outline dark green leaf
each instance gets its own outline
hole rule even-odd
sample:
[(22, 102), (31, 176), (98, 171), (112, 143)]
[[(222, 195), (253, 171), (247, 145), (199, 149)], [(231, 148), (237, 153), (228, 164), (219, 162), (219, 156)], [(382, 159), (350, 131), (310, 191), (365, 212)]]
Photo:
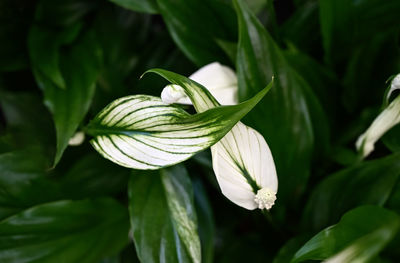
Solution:
[(74, 134), (76, 130), (88, 111), (95, 88), (95, 84), (99, 69), (99, 50), (94, 36), (92, 32), (86, 32), (77, 39), (69, 49), (65, 50), (60, 58), (61, 71), (67, 87), (63, 89), (53, 84), (51, 80), (38, 69), (34, 67), (34, 71), (37, 82), (44, 93), (45, 103), (53, 115), (56, 129), (57, 139), (57, 148), (54, 165), (58, 163), (67, 145), (69, 140)]
[(375, 32), (374, 37), (380, 34), (386, 34), (387, 32), (399, 30), (400, 26), (398, 22), (398, 15), (400, 12), (400, 2), (396, 0), (388, 0), (383, 2), (379, 0), (362, 0), (358, 1), (338, 0), (320, 0), (320, 17), (324, 47), (327, 54), (330, 59), (336, 61), (343, 59), (347, 59), (347, 56), (352, 53), (352, 47), (363, 42), (369, 42), (371, 38), (371, 32)]
[(278, 197), (283, 203), (289, 199), (296, 200), (293, 195), (298, 196), (304, 189), (309, 173), (309, 168), (314, 142), (314, 137), (309, 104), (307, 100), (312, 94), (304, 80), (300, 78), (288, 64), (283, 53), (257, 19), (249, 10), (242, 0), (236, 2), (236, 8), (239, 19), (239, 42), (237, 64), (239, 87), (239, 95), (242, 100), (254, 94), (268, 83), (271, 78), (275, 75), (274, 87), (271, 91), (249, 115), (247, 119), (268, 141), (275, 161), (280, 182)]
[(55, 149), (54, 144), (55, 139), (54, 128), (50, 114), (43, 104), (41, 98), (35, 94), (24, 92), (13, 92), (0, 91), (0, 98), (1, 108), (3, 112), (6, 123), (6, 130), (12, 134), (12, 138), (7, 141), (13, 144), (15, 150), (28, 147), (37, 147), (42, 149), (42, 154), (45, 154), (49, 161), (53, 158)]
[(119, 167), (101, 158), (96, 154), (92, 154), (83, 158), (76, 163), (66, 172), (56, 170), (54, 175), (46, 172), (49, 166), (48, 162), (41, 153), (35, 150), (24, 150), (5, 153), (0, 155), (0, 219), (4, 218), (29, 207), (51, 201), (66, 199), (77, 199), (101, 196), (118, 193), (126, 187), (127, 182), (128, 170)]
[(181, 166), (176, 166), (168, 169), (150, 173), (132, 176), (129, 187), (130, 207), (131, 225), (133, 229), (133, 236), (138, 255), (142, 263), (153, 262), (201, 262), (200, 253), (200, 242), (197, 233), (197, 221), (193, 201), (192, 186), (185, 169)]
[(187, 0), (183, 1), (177, 0), (157, 0), (160, 12), (168, 28), (172, 37), (177, 44), (187, 57), (199, 66), (216, 61), (226, 64), (230, 62), (221, 49), (217, 44), (215, 40), (236, 41), (236, 24), (234, 11), (230, 5), (223, 1), (219, 0)]
[(308, 260), (321, 260), (330, 259), (334, 262), (348, 263), (357, 261), (362, 262), (367, 262), (378, 254), (394, 236), (398, 230), (400, 225), (400, 217), (395, 213), (380, 207), (372, 206), (363, 206), (350, 211), (343, 216), (339, 223), (325, 229), (319, 233), (310, 240), (297, 252), (292, 261), (293, 263)]
[(114, 3), (130, 10), (147, 13), (153, 14), (158, 13), (158, 9), (156, 0), (109, 0)]
[(318, 185), (313, 192), (307, 205), (303, 220), (304, 224), (313, 229), (318, 230), (338, 220), (343, 213), (359, 205), (368, 204), (383, 205), (389, 197), (394, 186), (400, 174), (400, 156), (399, 154), (372, 161), (367, 161), (341, 171), (329, 176)]
[(0, 222), (0, 260), (5, 263), (24, 262), (39, 262), (43, 263), (64, 262), (91, 262), (95, 263), (104, 257), (112, 255), (118, 252), (127, 244), (129, 225), (128, 214), (125, 208), (112, 199), (95, 199), (80, 201), (60, 201), (33, 207)]
[(201, 242), (202, 250), (202, 262), (207, 263), (213, 263), (214, 253), (215, 229), (215, 225), (211, 205), (206, 192), (203, 185), (200, 180), (196, 180), (198, 181), (194, 181), (194, 199), (196, 207), (196, 211), (198, 219), (199, 230), (199, 234)]

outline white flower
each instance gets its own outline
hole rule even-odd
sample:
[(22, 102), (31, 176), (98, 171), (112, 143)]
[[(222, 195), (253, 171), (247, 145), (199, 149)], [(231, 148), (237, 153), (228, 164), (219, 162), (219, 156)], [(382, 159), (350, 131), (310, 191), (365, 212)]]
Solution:
[[(240, 206), (250, 210), (258, 208), (263, 209), (270, 209), (274, 204), (278, 187), (278, 181), (275, 166), (271, 152), (263, 136), (255, 130), (247, 126), (239, 121), (218, 143), (211, 147), (213, 165), (213, 169), (222, 192), (226, 197), (234, 203)], [(189, 77), (206, 87), (217, 100), (217, 101), (224, 105), (233, 104), (238, 104), (237, 97), (238, 88), (236, 74), (227, 67), (215, 62), (202, 68)], [(161, 98), (164, 102), (169, 103), (192, 104), (180, 86), (174, 85), (168, 85), (162, 92)], [(208, 109), (204, 108), (201, 111)]]
[[(377, 117), (372, 123), (368, 129), (359, 137), (356, 143), (356, 147), (361, 153), (363, 157), (367, 156), (374, 150), (374, 146), (375, 142), (379, 140), (385, 133), (397, 124), (400, 123), (400, 96), (399, 96), (389, 104)], [(393, 79), (388, 96), (395, 90), (400, 88), (400, 74)]]
[[(217, 62), (214, 62), (203, 67), (188, 77), (207, 88), (220, 104), (224, 105), (234, 105), (238, 103), (238, 93), (237, 78), (234, 71), (228, 67), (224, 66)], [(177, 85), (169, 85), (161, 92), (161, 97), (164, 102), (170, 104), (174, 103), (191, 105), (192, 104), (190, 100), (186, 95), (181, 87)]]

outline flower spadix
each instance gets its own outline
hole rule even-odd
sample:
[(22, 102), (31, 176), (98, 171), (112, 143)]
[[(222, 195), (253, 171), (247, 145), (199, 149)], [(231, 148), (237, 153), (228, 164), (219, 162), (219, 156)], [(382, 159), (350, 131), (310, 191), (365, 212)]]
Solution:
[[(374, 150), (374, 146), (375, 142), (379, 140), (385, 133), (400, 122), (400, 96), (397, 96), (376, 118), (369, 127), (358, 139), (356, 143), (357, 150), (361, 153), (362, 157), (366, 157)], [(388, 92), (385, 99), (388, 103), (390, 95), (396, 90), (400, 88), (400, 74), (398, 74), (392, 81)]]
[[(158, 169), (181, 162), (216, 143), (249, 111), (261, 100), (268, 90), (264, 90), (242, 104), (213, 108), (197, 114), (191, 115), (179, 107), (167, 104), (157, 97), (145, 95), (136, 95), (124, 97), (114, 101), (102, 110), (90, 123), (85, 131), (94, 137), (91, 142), (95, 149), (106, 158), (122, 166), (138, 169)], [(198, 89), (205, 89), (196, 83), (180, 75), (164, 70), (151, 70), (169, 77), (170, 81), (188, 86), (191, 99), (201, 102), (198, 98)]]
[[(213, 169), (222, 192), (231, 201), (240, 206), (251, 210), (256, 208), (265, 209), (270, 209), (274, 204), (278, 187), (278, 183), (275, 166), (271, 152), (263, 136), (255, 130), (247, 126), (239, 121), (220, 141), (211, 147)], [(212, 85), (208, 86), (212, 79), (218, 79), (224, 81), (217, 81), (220, 87), (225, 87), (229, 86), (232, 94), (225, 97), (229, 99), (228, 103), (237, 103), (237, 80), (235, 74), (230, 74), (230, 78), (226, 78), (225, 71), (217, 70), (214, 63), (204, 67), (190, 77), (199, 76), (198, 72), (201, 72), (200, 77), (195, 78), (197, 82), (205, 86), (209, 90), (200, 89), (197, 96), (189, 96), (191, 88), (184, 85), (178, 86), (167, 86), (162, 93), (166, 103), (180, 103), (185, 99), (189, 97), (195, 97), (191, 100), (197, 112), (203, 112), (212, 108), (220, 106), (219, 102), (224, 103), (224, 97), (217, 98), (218, 87)], [(208, 93), (215, 95), (216, 99)], [(175, 100), (172, 98), (180, 98)]]

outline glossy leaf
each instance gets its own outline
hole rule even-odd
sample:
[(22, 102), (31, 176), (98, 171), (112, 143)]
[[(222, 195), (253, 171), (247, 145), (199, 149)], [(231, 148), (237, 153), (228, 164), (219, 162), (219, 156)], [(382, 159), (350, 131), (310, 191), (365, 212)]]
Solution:
[(67, 87), (64, 90), (57, 86), (38, 69), (34, 68), (35, 77), (38, 84), (44, 93), (45, 103), (53, 115), (57, 137), (57, 148), (54, 163), (55, 166), (60, 159), (67, 145), (69, 140), (74, 134), (76, 130), (88, 111), (94, 93), (99, 67), (98, 47), (95, 39), (93, 33), (87, 32), (78, 39), (60, 58), (61, 70)]
[(133, 176), (130, 182), (129, 189), (131, 223), (136, 249), (141, 262), (201, 262), (200, 243), (197, 231), (197, 220), (193, 202), (193, 196), (192, 187), (186, 171), (182, 166), (176, 166), (157, 172)]
[(384, 248), (397, 232), (400, 226), (400, 217), (395, 213), (380, 207), (372, 206), (363, 206), (350, 211), (344, 215), (338, 224), (329, 227), (320, 232), (305, 244), (295, 255), (291, 262), (293, 263), (300, 262), (307, 260), (329, 260), (326, 262), (339, 262), (344, 263), (356, 262), (367, 262), (374, 257)]
[(97, 197), (119, 193), (126, 187), (129, 171), (111, 163), (103, 159), (94, 153), (90, 154), (71, 164), (69, 169), (57, 169), (51, 173), (47, 173), (49, 164), (46, 158), (36, 149), (16, 151), (0, 154), (0, 219), (10, 216), (20, 211), (35, 205), (63, 199), (80, 199), (90, 197)]
[(122, 249), (128, 241), (129, 220), (127, 210), (113, 199), (99, 199), (76, 201), (60, 201), (37, 206), (24, 211), (0, 222), (0, 262), (40, 262), (47, 263), (60, 261), (69, 262), (97, 262), (104, 257), (112, 255)]
[(109, 0), (112, 2), (123, 7), (134, 11), (147, 13), (154, 14), (158, 12), (158, 9), (156, 0)]
[(167, 26), (171, 36), (186, 56), (196, 64), (200, 66), (216, 61), (226, 64), (229, 60), (225, 55), (222, 49), (217, 45), (216, 40), (236, 41), (236, 22), (234, 19), (235, 16), (231, 6), (224, 1), (218, 0), (206, 0), (202, 1), (194, 0), (185, 0), (184, 2), (179, 0), (157, 0), (160, 12)]
[(293, 194), (300, 194), (304, 188), (308, 178), (310, 161), (313, 149), (314, 137), (309, 108), (305, 92), (306, 84), (290, 67), (280, 49), (268, 33), (242, 0), (234, 1), (239, 21), (239, 41), (237, 63), (237, 71), (239, 83), (239, 96), (242, 100), (254, 94), (259, 90), (274, 76), (274, 87), (269, 94), (255, 109), (247, 118), (248, 122), (266, 138), (273, 154), (280, 182), (280, 197), (285, 202), (289, 197), (293, 200)]
[[(168, 105), (162, 102), (160, 98), (144, 95), (134, 95), (116, 100), (99, 113), (89, 125), (86, 131), (95, 137), (91, 142), (95, 149), (106, 158), (120, 165), (137, 169), (157, 169), (175, 164), (183, 161), (214, 144), (224, 136), (243, 116), (249, 112), (268, 91), (270, 87), (267, 87), (251, 99), (239, 105), (219, 107), (194, 115), (189, 114), (177, 106)], [(161, 70), (152, 70), (171, 78), (175, 84), (183, 83), (188, 86), (189, 96), (200, 104), (216, 100), (202, 86), (186, 78), (170, 72)], [(204, 91), (208, 97), (201, 97), (199, 90)]]
[(304, 224), (313, 229), (318, 230), (336, 221), (345, 212), (357, 206), (365, 204), (383, 205), (389, 197), (395, 184), (399, 177), (400, 173), (400, 162), (399, 164), (400, 155), (396, 154), (387, 157), (372, 161), (363, 162), (359, 164), (341, 171), (329, 176), (318, 185), (313, 192), (310, 198), (306, 208), (303, 220)]

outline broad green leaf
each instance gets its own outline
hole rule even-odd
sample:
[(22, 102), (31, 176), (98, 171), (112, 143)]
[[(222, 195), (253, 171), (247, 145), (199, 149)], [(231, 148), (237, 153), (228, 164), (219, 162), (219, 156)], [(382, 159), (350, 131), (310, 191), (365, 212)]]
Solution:
[(338, 172), (329, 176), (320, 183), (314, 190), (307, 204), (303, 219), (304, 225), (315, 230), (318, 230), (336, 221), (345, 212), (357, 206), (365, 204), (378, 205), (383, 205), (389, 197), (396, 182), (400, 174), (400, 155), (397, 154), (376, 160), (363, 162), (351, 167)]
[(310, 237), (309, 235), (304, 235), (304, 234), (295, 237), (286, 242), (284, 246), (281, 247), (277, 254), (274, 258), (273, 263), (285, 263), (290, 262), (294, 255)]
[(44, 76), (50, 80), (57, 87), (64, 89), (66, 89), (66, 84), (60, 68), (60, 56), (59, 51), (61, 46), (71, 42), (76, 38), (81, 28), (81, 24), (76, 24), (61, 31), (47, 28), (42, 26), (33, 26), (29, 33), (29, 43), (28, 43), (31, 61), (34, 68)]
[(66, 88), (62, 89), (57, 86), (39, 70), (34, 67), (35, 78), (38, 84), (43, 91), (46, 105), (52, 114), (55, 124), (57, 139), (57, 148), (54, 163), (55, 166), (60, 159), (67, 145), (69, 140), (74, 134), (76, 130), (88, 111), (95, 89), (95, 84), (99, 69), (99, 50), (94, 36), (92, 32), (85, 32), (73, 43), (71, 47), (61, 54), (60, 61), (61, 71), (66, 84)]
[(39, 262), (43, 263), (68, 262), (96, 263), (103, 258), (119, 252), (128, 242), (129, 220), (127, 210), (113, 199), (103, 198), (99, 199), (76, 201), (60, 201), (36, 206), (0, 221), (0, 261), (5, 263), (24, 262)]
[(231, 6), (226, 1), (218, 0), (187, 0), (183, 1), (179, 0), (157, 0), (160, 12), (167, 26), (171, 36), (186, 56), (196, 64), (200, 66), (216, 61), (226, 64), (229, 62), (222, 49), (217, 44), (216, 40), (236, 41), (236, 25), (235, 16)]
[(158, 13), (158, 9), (156, 0), (109, 0), (112, 2), (123, 7), (133, 11), (148, 13), (153, 14)]
[(309, 88), (303, 79), (299, 77), (289, 65), (280, 49), (268, 33), (242, 0), (234, 1), (239, 21), (239, 41), (237, 61), (237, 70), (239, 85), (239, 96), (242, 100), (251, 96), (259, 90), (274, 76), (274, 86), (269, 95), (244, 119), (266, 138), (273, 154), (280, 182), (279, 199), (285, 202), (289, 199), (295, 200), (294, 195), (298, 196), (304, 189), (307, 182), (314, 141), (313, 128), (307, 95), (305, 90)]
[(194, 200), (196, 208), (196, 212), (198, 220), (198, 226), (199, 236), (201, 241), (202, 255), (202, 262), (207, 263), (213, 263), (214, 253), (215, 230), (215, 226), (211, 204), (203, 185), (200, 180), (196, 180), (193, 182), (194, 192)]
[[(217, 107), (195, 115), (190, 115), (179, 107), (163, 103), (160, 98), (146, 95), (135, 95), (121, 98), (113, 102), (100, 112), (91, 122), (87, 128), (87, 132), (95, 137), (91, 142), (95, 149), (106, 158), (122, 166), (138, 169), (158, 169), (181, 162), (216, 143), (246, 114), (257, 104), (268, 91), (271, 86), (268, 86), (251, 99), (238, 105)], [(152, 70), (173, 81), (174, 84), (181, 84), (192, 94), (187, 94), (199, 105), (204, 105), (215, 100), (204, 87), (182, 76), (163, 70)], [(206, 97), (199, 97), (204, 93)]]
[(352, 210), (344, 215), (338, 224), (329, 227), (323, 230), (306, 243), (295, 255), (291, 262), (294, 263), (309, 260), (329, 260), (325, 262), (339, 262), (343, 263), (358, 262), (367, 262), (375, 257), (384, 248), (397, 232), (400, 226), (400, 217), (395, 213), (380, 207), (372, 206), (363, 206)]
[(7, 141), (14, 146), (12, 150), (30, 147), (37, 147), (41, 149), (43, 154), (51, 161), (54, 155), (55, 148), (54, 143), (55, 137), (54, 128), (50, 114), (42, 102), (42, 98), (35, 93), (21, 92), (9, 92), (0, 90), (0, 97), (1, 109), (3, 113), (6, 124), (6, 131), (10, 132), (11, 138)]
[(124, 190), (126, 186), (129, 171), (111, 163), (105, 160), (94, 153), (87, 155), (75, 163), (70, 164), (71, 167), (67, 170), (64, 168), (57, 169), (51, 173), (46, 172), (49, 166), (48, 161), (41, 153), (35, 150), (21, 150), (0, 154), (0, 220), (32, 206), (53, 201), (65, 199), (80, 199), (90, 197), (96, 197), (118, 193)]
[(180, 165), (153, 173), (132, 176), (129, 187), (131, 225), (133, 230), (133, 236), (138, 256), (143, 263), (152, 262), (201, 262), (200, 243), (197, 231), (197, 222), (193, 200), (192, 186), (185, 169)]

